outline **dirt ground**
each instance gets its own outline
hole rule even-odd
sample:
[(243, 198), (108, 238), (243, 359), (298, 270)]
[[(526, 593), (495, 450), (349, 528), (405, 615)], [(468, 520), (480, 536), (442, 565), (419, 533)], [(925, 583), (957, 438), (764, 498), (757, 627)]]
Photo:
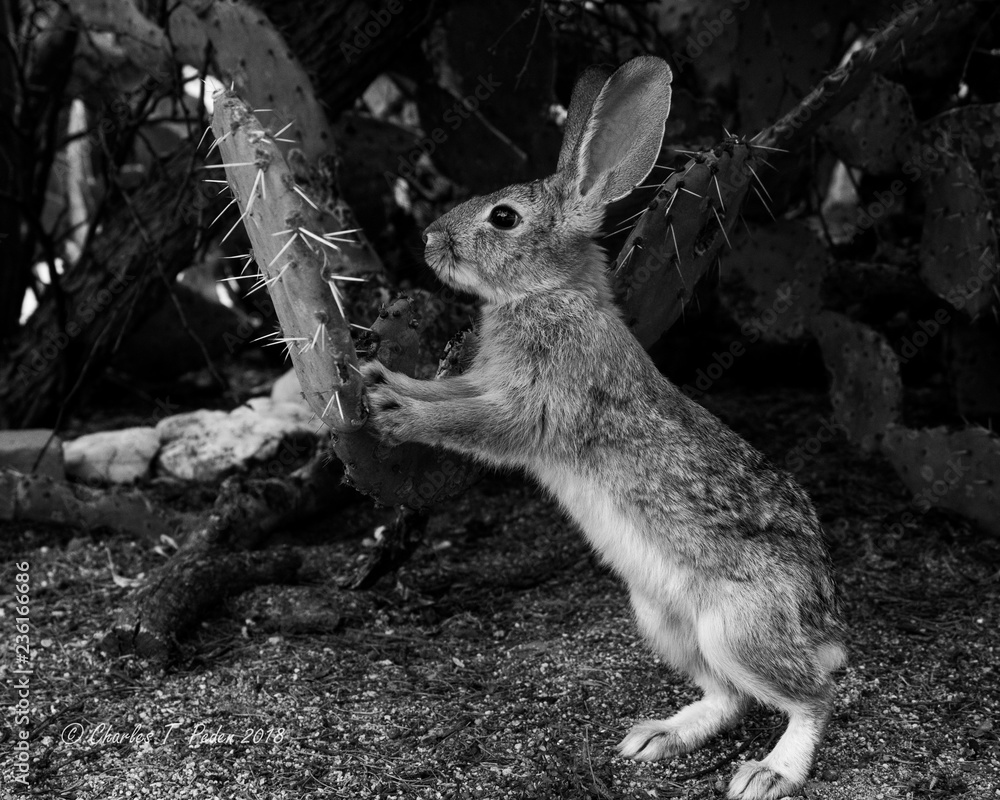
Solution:
[[(365, 592), (338, 588), (370, 550), (372, 530), (386, 515), (364, 504), (292, 534), (303, 548), (306, 566), (297, 585), (261, 587), (233, 600), (183, 642), (183, 662), (167, 674), (148, 674), (134, 664), (107, 662), (95, 655), (94, 644), (126, 593), (111, 573), (135, 578), (165, 556), (122, 537), (13, 526), (0, 532), (3, 683), (12, 685), (15, 563), (28, 561), (31, 582), (30, 637), (36, 654), (30, 679), (31, 763), (27, 796), (46, 798), (529, 798), (717, 798), (741, 760), (758, 756), (780, 732), (782, 720), (763, 710), (700, 751), (668, 763), (640, 765), (615, 756), (614, 746), (635, 719), (666, 716), (696, 694), (646, 651), (631, 623), (624, 589), (588, 553), (582, 538), (539, 491), (514, 475), (489, 479), (433, 516), (427, 544), (398, 575)], [(811, 493), (827, 529), (851, 631), (851, 664), (842, 674), (836, 711), (805, 797), (821, 800), (1000, 797), (1000, 546), (952, 515), (918, 512), (890, 467), (837, 439), (806, 461), (796, 476)], [(800, 391), (711, 397), (710, 407), (778, 462), (816, 433), (829, 411), (826, 396)], [(0, 762), (5, 779), (15, 758), (8, 713), (0, 730)], [(9, 780), (0, 794), (19, 793)]]

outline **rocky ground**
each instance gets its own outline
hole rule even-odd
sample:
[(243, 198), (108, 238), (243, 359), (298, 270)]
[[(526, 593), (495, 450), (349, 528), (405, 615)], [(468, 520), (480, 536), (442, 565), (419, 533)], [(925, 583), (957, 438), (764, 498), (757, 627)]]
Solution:
[[(304, 549), (306, 567), (297, 585), (261, 587), (233, 600), (183, 642), (181, 664), (165, 674), (150, 674), (136, 664), (103, 661), (93, 647), (133, 579), (165, 556), (126, 538), (16, 524), (0, 534), (0, 598), (4, 683), (15, 681), (14, 590), (18, 562), (28, 562), (31, 584), (30, 768), (25, 795), (44, 798), (522, 798), (531, 799), (717, 798), (740, 761), (767, 750), (783, 721), (764, 710), (698, 752), (669, 763), (642, 765), (616, 758), (613, 747), (636, 718), (667, 715), (696, 694), (646, 651), (631, 624), (624, 589), (588, 553), (582, 540), (548, 499), (515, 475), (487, 480), (434, 515), (425, 545), (398, 575), (365, 592), (338, 588), (370, 550), (372, 531), (385, 517), (365, 503), (282, 538)], [(891, 468), (878, 458), (864, 458), (839, 438), (799, 465), (797, 476), (813, 496), (828, 532), (851, 630), (851, 664), (842, 674), (836, 711), (806, 796), (818, 800), (1000, 797), (1000, 546), (952, 515), (916, 510)], [(784, 392), (770, 395), (713, 395), (711, 408), (779, 463), (819, 431), (829, 405), (823, 394)], [(0, 727), (0, 767), (7, 779), (16, 758), (9, 713)], [(21, 791), (8, 779), (1, 793)]]

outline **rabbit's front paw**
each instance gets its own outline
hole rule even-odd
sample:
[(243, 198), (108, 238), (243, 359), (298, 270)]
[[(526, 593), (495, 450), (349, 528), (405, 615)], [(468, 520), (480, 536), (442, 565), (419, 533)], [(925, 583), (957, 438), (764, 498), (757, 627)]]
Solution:
[(360, 365), (360, 371), (363, 385), (366, 387), (371, 387), (385, 382), (387, 376), (390, 371), (386, 366), (376, 359), (372, 359)]
[(384, 383), (370, 387), (367, 394), (370, 415), (369, 423), (382, 442), (391, 445), (397, 445), (406, 441), (412, 440), (415, 429), (415, 415), (412, 408), (413, 401)]
[(672, 724), (666, 720), (648, 720), (635, 724), (617, 748), (622, 756), (639, 761), (659, 761), (686, 752), (690, 749), (681, 739)]

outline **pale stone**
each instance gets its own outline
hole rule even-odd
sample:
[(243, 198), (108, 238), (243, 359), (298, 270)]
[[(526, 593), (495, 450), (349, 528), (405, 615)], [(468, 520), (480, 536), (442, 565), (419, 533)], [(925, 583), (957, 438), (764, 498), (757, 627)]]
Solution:
[(77, 480), (110, 483), (130, 483), (148, 477), (151, 463), (160, 447), (160, 436), (154, 427), (134, 427), (125, 429), (99, 432), (85, 435), (66, 443), (63, 447), (67, 475)]
[[(157, 425), (163, 445), (157, 460), (158, 473), (188, 480), (213, 481), (233, 471), (244, 469), (250, 462), (268, 460), (276, 457), (283, 442), (299, 437), (316, 435), (322, 427), (310, 412), (293, 403), (275, 403), (268, 397), (253, 399), (229, 413), (203, 410), (164, 419)], [(299, 454), (291, 453), (289, 457), (293, 459)]]

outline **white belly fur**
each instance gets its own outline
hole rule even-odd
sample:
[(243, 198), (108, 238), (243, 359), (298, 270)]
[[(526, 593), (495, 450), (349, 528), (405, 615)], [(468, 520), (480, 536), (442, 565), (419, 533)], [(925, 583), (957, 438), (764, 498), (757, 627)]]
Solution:
[(662, 532), (640, 530), (641, 520), (620, 510), (605, 487), (563, 468), (539, 465), (532, 469), (537, 479), (552, 492), (569, 515), (577, 522), (590, 544), (627, 584), (630, 590), (641, 594), (685, 616), (684, 611), (691, 606), (696, 592), (695, 577), (690, 571), (672, 560), (665, 548), (653, 545), (653, 538)]

